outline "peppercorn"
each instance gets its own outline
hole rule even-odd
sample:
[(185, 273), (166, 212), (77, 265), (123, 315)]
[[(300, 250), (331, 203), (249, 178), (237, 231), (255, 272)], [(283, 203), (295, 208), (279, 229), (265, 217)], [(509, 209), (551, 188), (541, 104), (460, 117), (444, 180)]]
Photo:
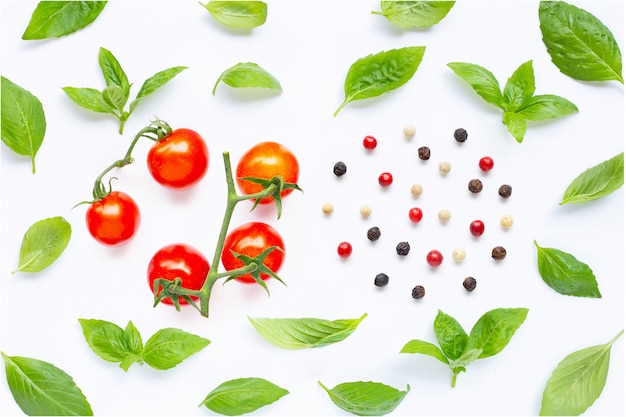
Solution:
[(406, 138), (411, 138), (415, 135), (416, 131), (416, 127), (415, 126), (411, 124), (406, 124), (403, 129), (403, 133)]
[(383, 273), (380, 273), (375, 276), (374, 285), (378, 287), (382, 287), (387, 285), (389, 281), (389, 276)]
[(438, 217), (441, 223), (447, 223), (451, 218), (451, 213), (450, 211), (446, 209), (443, 209), (438, 212)]
[(512, 188), (510, 185), (506, 184), (505, 184), (500, 187), (499, 188), (498, 193), (502, 198), (506, 199), (510, 197), (512, 193)]
[(322, 212), (327, 215), (331, 214), (334, 210), (334, 206), (330, 203), (324, 203), (322, 207)]
[(425, 293), (425, 290), (423, 286), (419, 285), (416, 285), (412, 290), (412, 298), (416, 299), (420, 299), (424, 297)]
[(473, 179), (469, 181), (468, 186), (469, 191), (473, 193), (479, 193), (482, 191), (483, 187), (482, 181), (478, 179)]
[(455, 262), (460, 262), (465, 259), (466, 255), (466, 251), (462, 248), (455, 248), (452, 253), (453, 258)]
[(457, 128), (454, 133), (454, 137), (457, 142), (463, 142), (467, 140), (468, 136), (468, 134), (466, 130), (462, 128)]
[(340, 161), (334, 165), (333, 171), (334, 173), (337, 177), (343, 176), (347, 171), (347, 167), (345, 163)]
[(403, 256), (409, 255), (408, 254), (410, 250), (410, 246), (408, 242), (399, 242), (396, 247), (396, 251), (398, 255)]
[(497, 246), (493, 248), (492, 253), (492, 258), (496, 260), (501, 260), (505, 258), (507, 253), (505, 248), (501, 246)]
[(367, 237), (370, 241), (374, 241), (378, 240), (381, 235), (381, 232), (379, 228), (375, 226), (370, 228), (369, 228), (367, 232)]
[(414, 197), (417, 197), (422, 194), (423, 190), (423, 186), (420, 184), (416, 184), (418, 183), (414, 184), (413, 184), (410, 189), (411, 193)]
[(476, 285), (477, 283), (475, 278), (471, 277), (466, 277), (463, 282), (463, 287), (469, 292), (473, 291), (476, 287)]
[(439, 170), (442, 175), (445, 175), (449, 173), (451, 169), (451, 165), (449, 162), (443, 161), (445, 162), (440, 162), (439, 166)]
[(370, 206), (368, 205), (363, 205), (360, 209), (360, 213), (362, 217), (366, 218), (370, 216), (372, 212), (372, 210)]
[(431, 152), (429, 147), (423, 146), (418, 149), (418, 155), (419, 159), (423, 160), (427, 160), (430, 159)]
[(500, 220), (500, 224), (503, 229), (507, 229), (510, 228), (513, 224), (513, 220), (512, 216), (508, 215), (503, 215)]

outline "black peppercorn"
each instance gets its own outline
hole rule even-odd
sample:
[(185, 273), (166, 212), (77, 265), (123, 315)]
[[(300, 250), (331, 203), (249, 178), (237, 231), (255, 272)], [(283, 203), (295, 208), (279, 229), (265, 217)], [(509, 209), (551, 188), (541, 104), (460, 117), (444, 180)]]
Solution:
[(380, 273), (375, 276), (374, 285), (378, 287), (382, 287), (387, 285), (389, 281), (389, 276), (383, 273)]
[(420, 147), (418, 150), (418, 155), (419, 159), (424, 160), (428, 160), (430, 157), (431, 151), (430, 153), (430, 148), (429, 148), (425, 146), (424, 147)]
[(472, 277), (466, 277), (463, 282), (463, 287), (469, 292), (473, 291), (476, 287), (476, 279)]
[(457, 128), (454, 133), (454, 137), (457, 142), (463, 142), (467, 140), (468, 136), (468, 134), (466, 130), (462, 128)]
[(347, 167), (345, 163), (340, 161), (334, 165), (333, 171), (334, 173), (337, 177), (343, 176), (347, 171)]
[(412, 290), (412, 298), (416, 299), (420, 299), (424, 297), (425, 293), (425, 290), (423, 286), (419, 285), (416, 285)]
[(410, 250), (410, 246), (408, 242), (399, 242), (396, 247), (396, 251), (398, 255), (402, 256), (406, 256), (409, 252)]
[(512, 188), (510, 185), (506, 184), (503, 185), (499, 187), (498, 193), (500, 196), (501, 197), (505, 199), (510, 197), (512, 193)]
[(473, 179), (469, 181), (468, 186), (469, 191), (473, 193), (478, 193), (482, 191), (483, 187), (483, 186), (482, 182), (478, 179)]
[(497, 246), (492, 249), (492, 258), (496, 260), (501, 260), (505, 258), (507, 253), (505, 248), (501, 246)]
[(367, 237), (370, 241), (374, 241), (378, 240), (381, 235), (381, 232), (379, 228), (374, 226), (367, 230)]

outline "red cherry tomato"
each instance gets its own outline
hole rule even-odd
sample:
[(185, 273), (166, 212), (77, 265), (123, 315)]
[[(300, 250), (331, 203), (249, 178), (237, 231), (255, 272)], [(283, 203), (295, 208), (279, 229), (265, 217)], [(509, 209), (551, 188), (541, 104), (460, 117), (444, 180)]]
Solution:
[[(232, 230), (228, 233), (224, 243), (224, 248), (221, 256), (221, 260), (224, 267), (228, 271), (245, 266), (243, 262), (235, 257), (232, 253), (233, 252), (251, 257), (254, 257), (270, 247), (275, 246), (282, 250), (276, 249), (269, 253), (263, 262), (271, 271), (277, 272), (283, 264), (285, 246), (282, 238), (274, 228), (267, 224), (260, 222), (251, 222), (242, 225)], [(244, 283), (256, 283), (251, 274), (246, 274), (234, 279)], [(259, 276), (264, 280), (271, 277), (267, 274), (263, 273)]]
[(100, 200), (93, 202), (86, 211), (86, 221), (89, 232), (96, 240), (104, 244), (113, 246), (123, 244), (129, 241), (134, 235), (140, 224), (140, 212), (138, 207), (134, 200), (126, 193), (118, 191), (113, 191)]
[[(152, 291), (154, 290), (154, 281), (159, 278), (167, 279), (173, 281), (176, 277), (181, 278), (182, 282), (182, 287), (193, 290), (199, 290), (204, 283), (210, 268), (209, 263), (202, 253), (190, 245), (182, 244), (173, 244), (164, 247), (157, 251), (150, 261), (147, 269), (148, 283)], [(170, 298), (165, 298), (161, 302), (168, 304), (173, 304)], [(179, 304), (188, 304), (186, 300), (179, 296)], [(193, 300), (197, 300), (197, 297), (192, 297)], [(159, 287), (159, 293), (163, 290)]]
[[(299, 175), (299, 164), (294, 154), (288, 149), (279, 143), (273, 142), (262, 142), (249, 149), (241, 158), (238, 163), (236, 170), (236, 180), (240, 191), (244, 194), (251, 194), (259, 192), (264, 188), (260, 185), (243, 179), (245, 177), (261, 178), (269, 180), (276, 176), (281, 176), (285, 182), (292, 183), (297, 183)], [(273, 197), (264, 197), (259, 204), (265, 204), (273, 202)], [(294, 189), (288, 189), (281, 192), (281, 197), (284, 197), (291, 193)]]
[(202, 179), (208, 169), (209, 159), (209, 154), (207, 146), (203, 138), (193, 130), (181, 128), (174, 130), (167, 136), (155, 144), (148, 152), (147, 160), (149, 171), (157, 182), (169, 188), (180, 189), (188, 188)]

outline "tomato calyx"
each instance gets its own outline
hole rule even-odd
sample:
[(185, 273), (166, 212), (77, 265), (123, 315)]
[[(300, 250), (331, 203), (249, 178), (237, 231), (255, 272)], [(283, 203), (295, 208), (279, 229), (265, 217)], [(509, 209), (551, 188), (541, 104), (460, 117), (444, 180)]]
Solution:
[[(286, 285), (282, 279), (264, 263), (265, 259), (275, 250), (285, 253), (283, 249), (277, 246), (270, 246), (260, 253), (253, 257), (243, 254), (239, 254), (231, 250), (231, 254), (244, 263), (244, 267), (229, 271), (229, 275), (224, 283), (243, 275), (250, 274), (256, 282), (263, 287), (269, 296), (270, 294), (269, 290), (265, 282), (261, 277), (261, 274), (266, 274), (277, 280), (286, 286)], [(240, 272), (246, 270), (244, 273)]]
[(285, 182), (282, 176), (278, 175), (270, 179), (251, 177), (243, 177), (239, 179), (247, 181), (263, 186), (263, 190), (254, 194), (250, 194), (243, 196), (247, 199), (254, 199), (254, 204), (251, 211), (257, 207), (263, 198), (270, 197), (274, 200), (277, 211), (277, 217), (279, 220), (282, 212), (282, 200), (281, 193), (285, 190), (296, 190), (303, 191), (297, 184)]
[(179, 297), (184, 299), (189, 304), (193, 306), (196, 310), (201, 311), (196, 302), (192, 297), (198, 295), (198, 290), (190, 290), (183, 287), (181, 278), (177, 277), (172, 280), (164, 278), (156, 278), (153, 284), (153, 291), (155, 295), (153, 307), (156, 307), (162, 300), (169, 299), (177, 310), (180, 311), (180, 306)]

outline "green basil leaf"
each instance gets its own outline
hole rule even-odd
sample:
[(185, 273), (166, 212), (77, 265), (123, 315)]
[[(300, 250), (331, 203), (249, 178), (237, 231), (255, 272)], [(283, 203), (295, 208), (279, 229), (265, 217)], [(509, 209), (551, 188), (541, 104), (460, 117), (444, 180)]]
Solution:
[(472, 87), (485, 101), (502, 109), (504, 108), (504, 98), (501, 91), (499, 83), (493, 74), (485, 68), (475, 64), (459, 62), (451, 62), (446, 65), (457, 75)]
[(271, 74), (257, 64), (250, 62), (246, 63), (239, 63), (223, 71), (213, 87), (212, 92), (213, 96), (220, 81), (234, 88), (265, 88), (279, 91), (283, 91), (279, 81)]
[(77, 319), (81, 325), (87, 343), (94, 353), (106, 361), (111, 362), (120, 363), (120, 367), (125, 371), (135, 362), (141, 362), (141, 354), (142, 352), (141, 339), (131, 321), (125, 330), (115, 324), (106, 321), (93, 319)]
[(624, 182), (624, 153), (622, 152), (614, 157), (590, 168), (586, 170), (574, 179), (566, 189), (562, 198), (560, 204), (577, 203), (582, 203), (598, 199), (610, 194), (623, 186)]
[(541, 1), (539, 8), (539, 21), (544, 43), (553, 62), (562, 73), (574, 79), (586, 81), (595, 81), (616, 80), (623, 84), (622, 67), (622, 56), (618, 45), (613, 35), (607, 27), (591, 13), (562, 1)]
[(38, 221), (28, 228), (23, 238), (19, 257), (18, 268), (13, 273), (20, 271), (25, 272), (38, 272), (49, 266), (63, 253), (69, 242), (71, 235), (71, 225), (62, 217), (58, 216)]
[(133, 363), (137, 362), (142, 363), (143, 345), (141, 336), (139, 332), (131, 321), (129, 321), (124, 331), (123, 337), (126, 353), (119, 366), (126, 371)]
[(456, 1), (418, 1), (413, 0), (409, 1), (380, 1), (381, 12), (372, 12), (372, 14), (382, 15), (386, 18), (393, 24), (403, 29), (414, 28), (422, 28), (432, 26), (440, 22), (449, 12), (454, 5)]
[(143, 353), (143, 359), (145, 363), (156, 369), (162, 370), (166, 370), (174, 367), (190, 356), (200, 351), (210, 343), (208, 339), (174, 328), (166, 328), (159, 330), (152, 336), (146, 342)]
[(507, 111), (517, 112), (519, 109), (523, 108), (533, 95), (535, 90), (535, 82), (534, 71), (532, 65), (532, 61), (527, 61), (518, 67), (507, 81), (503, 91), (504, 105), (504, 110)]
[(421, 62), (426, 48), (423, 45), (390, 50), (367, 56), (358, 60), (352, 64), (347, 74), (344, 85), (345, 100), (334, 113), (335, 117), (346, 104), (353, 101), (376, 97), (400, 87), (405, 84), (412, 78)]
[(456, 370), (465, 371), (465, 367), (479, 358), (483, 350), (479, 348), (474, 348), (466, 351), (461, 356), (450, 363), (450, 368), (454, 371)]
[(23, 40), (34, 40), (61, 37), (75, 32), (91, 24), (100, 14), (106, 5), (107, 1), (40, 1), (33, 12), (28, 25), (22, 37)]
[(119, 111), (120, 113), (123, 112), (124, 106), (126, 103), (126, 98), (124, 93), (120, 87), (116, 85), (112, 85), (105, 88), (102, 92), (102, 96), (105, 102), (113, 108)]
[(378, 382), (364, 381), (343, 383), (338, 385), (331, 389), (327, 388), (319, 380), (318, 383), (328, 394), (333, 403), (343, 410), (359, 416), (378, 416), (387, 414), (393, 411), (402, 401), (411, 388), (408, 384), (406, 391), (400, 391), (393, 387)]
[(528, 309), (524, 308), (500, 308), (489, 311), (479, 318), (473, 327), (470, 333), (467, 347), (468, 351), (474, 349), (483, 349), (478, 358), (485, 358), (495, 355), (505, 348), (516, 331), (526, 319)]
[(460, 358), (463, 353), (465, 352), (468, 340), (468, 335), (457, 320), (439, 310), (434, 322), (434, 328), (436, 337), (443, 352), (446, 357), (453, 360)]
[(504, 112), (503, 117), (503, 122), (507, 128), (507, 129), (519, 144), (523, 141), (527, 128), (527, 123), (525, 119), (522, 114), (511, 112)]
[(39, 99), (26, 90), (2, 76), (1, 81), (1, 139), (6, 146), (19, 155), (30, 156), (33, 174), (36, 172), (35, 157), (43, 141), (46, 129), (46, 119), (42, 104)]
[(284, 349), (295, 350), (309, 348), (322, 347), (342, 341), (355, 331), (360, 322), (367, 316), (367, 312), (357, 319), (343, 319), (331, 321), (323, 319), (313, 318), (254, 318), (248, 317), (250, 322), (259, 334), (269, 342)]
[(16, 402), (25, 414), (31, 416), (40, 416), (44, 415), (57, 416), (92, 416), (93, 412), (86, 398), (71, 376), (62, 370), (50, 363), (35, 359), (16, 356), (8, 356), (2, 352), (0, 353), (4, 359), (7, 381), (11, 392)]
[(159, 72), (148, 78), (141, 87), (135, 99), (131, 103), (129, 113), (133, 112), (137, 105), (142, 99), (151, 94), (159, 88), (163, 86), (177, 75), (189, 67), (181, 66), (172, 67)]
[(408, 353), (413, 354), (418, 353), (423, 354), (434, 357), (443, 363), (449, 365), (450, 363), (439, 347), (431, 343), (424, 341), (415, 339), (407, 342), (401, 350), (400, 353)]
[(108, 113), (115, 114), (114, 109), (108, 102), (104, 100), (102, 92), (98, 90), (91, 88), (62, 87), (62, 89), (71, 100), (78, 105), (89, 110), (101, 113)]
[(204, 405), (213, 412), (225, 415), (234, 416), (252, 412), (262, 407), (273, 403), (290, 392), (262, 378), (241, 378), (224, 382), (210, 392), (200, 405)]
[(581, 297), (598, 298), (602, 297), (595, 277), (590, 267), (586, 264), (580, 261), (570, 254), (557, 249), (540, 247), (535, 239), (534, 243), (537, 249), (538, 263), (538, 271), (545, 283), (557, 292), (561, 294)]
[(610, 350), (615, 341), (623, 334), (623, 329), (615, 338), (606, 344), (585, 348), (567, 355), (555, 368), (547, 382), (543, 392), (540, 416), (557, 416), (567, 415), (576, 416), (585, 412), (601, 394), (606, 383), (610, 360)]
[(230, 27), (244, 29), (251, 29), (263, 25), (267, 17), (267, 4), (261, 1), (238, 1), (234, 0), (226, 1), (219, 1), (211, 0), (206, 5), (202, 4), (208, 11), (213, 18), (220, 23)]
[(100, 47), (98, 59), (107, 87), (118, 86), (123, 91), (125, 99), (123, 104), (125, 104), (129, 97), (130, 89), (130, 84), (126, 74), (118, 61), (112, 53), (103, 47)]
[(537, 95), (530, 98), (521, 109), (518, 109), (517, 114), (527, 120), (537, 121), (549, 119), (558, 117), (577, 112), (579, 111), (575, 104), (564, 98), (554, 95), (546, 94), (544, 95)]

